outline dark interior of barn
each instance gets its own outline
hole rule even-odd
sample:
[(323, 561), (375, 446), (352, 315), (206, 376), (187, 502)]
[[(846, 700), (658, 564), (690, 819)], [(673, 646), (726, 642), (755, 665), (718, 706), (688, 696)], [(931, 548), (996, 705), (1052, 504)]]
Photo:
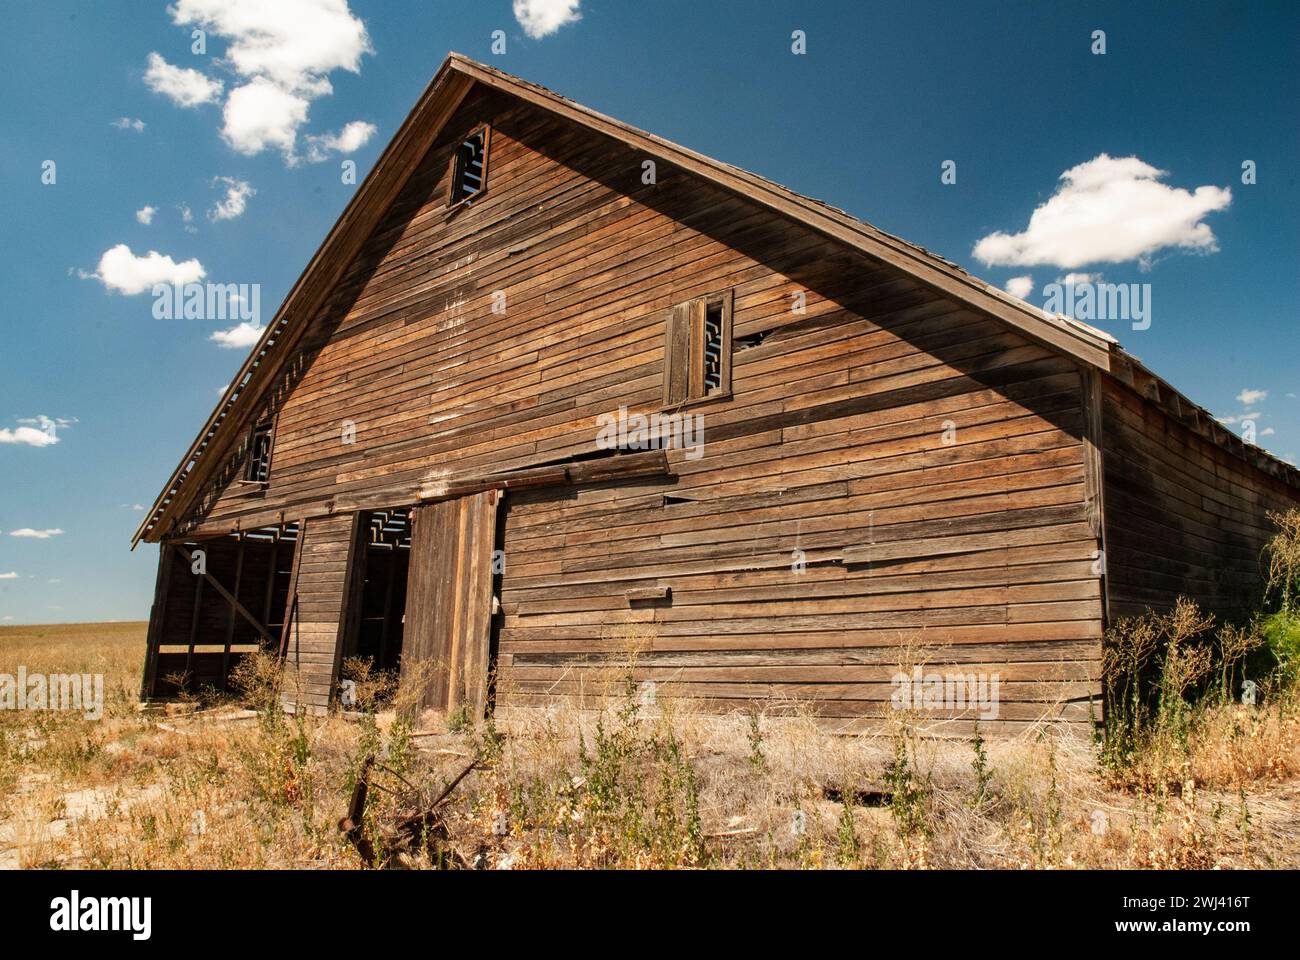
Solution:
[(209, 690), (229, 690), (232, 672), (246, 656), (258, 650), (278, 653), (286, 619), (291, 616), (289, 593), (298, 533), (297, 523), (239, 532), (228, 536), (160, 545), (166, 561), (160, 565), (157, 605), (161, 606), (161, 616), (153, 616), (143, 694), (156, 699)]
[(344, 647), (344, 655), (369, 659), (377, 669), (394, 671), (399, 668), (402, 649), (411, 541), (410, 510), (405, 507), (364, 512), (359, 525), (361, 539), (353, 568), (354, 612)]

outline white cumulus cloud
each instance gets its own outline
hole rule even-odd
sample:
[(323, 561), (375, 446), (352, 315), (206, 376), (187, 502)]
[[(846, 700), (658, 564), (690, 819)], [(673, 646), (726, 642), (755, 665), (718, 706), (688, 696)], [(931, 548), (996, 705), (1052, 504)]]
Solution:
[(534, 39), (539, 39), (554, 33), (564, 26), (581, 19), (580, 0), (513, 0), (513, 11), (516, 19), (527, 34)]
[(337, 69), (359, 74), (362, 56), (374, 52), (364, 23), (350, 11), (347, 0), (177, 0), (169, 9), (176, 25), (200, 27), (211, 35), (229, 40), (222, 64), (240, 79), (224, 103), (222, 137), (232, 149), (247, 156), (277, 148), (291, 165), (299, 161), (296, 149), (299, 128), (306, 124), (311, 101), (334, 92), (328, 75)]
[(337, 68), (359, 74), (361, 56), (373, 52), (364, 23), (350, 12), (347, 0), (238, 0), (178, 0), (170, 10), (177, 25), (193, 25), (230, 40), (225, 59), (244, 77), (262, 76), (287, 89), (323, 95), (331, 91), (327, 75)]
[(242, 322), (231, 328), (217, 331), (211, 334), (209, 339), (224, 348), (235, 349), (248, 348), (258, 341), (265, 329), (250, 322)]
[(347, 124), (337, 133), (327, 133), (323, 135), (307, 137), (308, 148), (307, 159), (312, 162), (322, 162), (335, 153), (351, 153), (363, 147), (377, 133), (377, 127), (373, 124), (363, 121), (354, 121)]
[(248, 199), (257, 193), (248, 182), (229, 177), (218, 177), (213, 180), (213, 186), (224, 185), (226, 189), (225, 198), (208, 211), (207, 216), (210, 221), (215, 222), (237, 218), (245, 212)]
[(1006, 291), (1012, 295), (1021, 299), (1026, 299), (1032, 294), (1034, 287), (1032, 276), (1028, 275), (1011, 277), (1006, 283), (1005, 287)]
[(156, 284), (182, 284), (201, 281), (206, 273), (198, 259), (177, 262), (170, 257), (151, 250), (142, 256), (135, 255), (127, 244), (118, 244), (103, 254), (94, 273), (81, 273), (82, 279), (98, 279), (108, 290), (115, 290), (125, 295), (136, 295), (151, 289)]
[(1269, 391), (1245, 388), (1235, 398), (1246, 407), (1251, 407), (1266, 399)]
[(148, 68), (144, 76), (145, 84), (152, 90), (166, 96), (179, 106), (188, 108), (219, 100), (224, 84), (219, 80), (212, 79), (197, 70), (177, 67), (168, 63), (158, 52), (151, 52), (148, 57)]
[(111, 123), (113, 127), (125, 130), (132, 130), (138, 133), (143, 131), (146, 125), (143, 120), (125, 117), (121, 117)]
[(10, 531), (9, 536), (21, 538), (44, 539), (49, 539), (64, 533), (63, 529), (53, 528), (38, 530), (31, 528), (21, 528), (16, 530)]
[(222, 137), (231, 148), (240, 154), (251, 156), (270, 148), (277, 148), (294, 163), (297, 129), (307, 121), (309, 101), (263, 78), (256, 79), (232, 91), (223, 110), (224, 123)]
[(28, 426), (20, 426), (13, 428), (0, 428), (0, 443), (20, 444), (38, 447), (48, 446), (58, 442), (58, 438), (36, 428)]
[(26, 445), (36, 447), (50, 446), (59, 442), (58, 429), (75, 423), (76, 419), (53, 418), (43, 415), (38, 415), (33, 418), (21, 418), (16, 421), (17, 426), (12, 428), (0, 428), (0, 443)]
[(143, 225), (150, 225), (157, 210), (157, 208), (150, 205), (146, 205), (135, 213), (136, 220)]
[(987, 265), (1018, 266), (1049, 264), (1068, 269), (1092, 263), (1116, 263), (1138, 259), (1146, 264), (1157, 251), (1170, 248), (1206, 253), (1219, 249), (1213, 233), (1202, 217), (1230, 206), (1230, 189), (1204, 185), (1189, 191), (1159, 182), (1168, 174), (1133, 156), (1115, 159), (1104, 153), (1061, 174), (1057, 191), (1033, 211), (1025, 231), (1013, 234), (997, 231), (981, 239), (974, 248), (974, 256)]

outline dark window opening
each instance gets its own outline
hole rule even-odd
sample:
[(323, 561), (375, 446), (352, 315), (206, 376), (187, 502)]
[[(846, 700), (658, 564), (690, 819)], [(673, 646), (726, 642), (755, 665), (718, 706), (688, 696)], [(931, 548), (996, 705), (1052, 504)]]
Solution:
[(697, 498), (688, 496), (662, 495), (662, 506), (666, 507), (674, 505), (699, 503), (701, 501)]
[(360, 542), (354, 571), (355, 609), (345, 645), (345, 656), (361, 658), (370, 662), (372, 669), (396, 673), (399, 669), (403, 646), (404, 622), (411, 541), (410, 509), (392, 508), (362, 513), (360, 520)]
[(244, 479), (249, 482), (266, 483), (269, 478), (270, 461), (272, 444), (272, 425), (268, 423), (255, 427), (251, 434), (249, 444), (249, 454), (245, 468)]
[(678, 305), (670, 311), (667, 322), (665, 349), (664, 406), (671, 406), (715, 396), (728, 396), (731, 390), (733, 293), (729, 290), (694, 299)]
[(485, 128), (470, 136), (458, 146), (454, 159), (451, 191), (449, 201), (454, 206), (473, 197), (484, 189), (486, 177), (487, 155), (487, 132)]
[(718, 392), (722, 385), (722, 354), (723, 306), (720, 300), (706, 303), (703, 343), (704, 390), (707, 395)]

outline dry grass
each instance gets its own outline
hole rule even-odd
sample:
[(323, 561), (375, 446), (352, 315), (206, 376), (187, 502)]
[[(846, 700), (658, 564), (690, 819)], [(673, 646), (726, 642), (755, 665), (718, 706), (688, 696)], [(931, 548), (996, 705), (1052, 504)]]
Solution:
[[(363, 756), (373, 753), (385, 768), (378, 781), (434, 793), (475, 755), (488, 761), (455, 792), (448, 820), (455, 847), (468, 861), (488, 867), (807, 867), (1300, 867), (1300, 721), (1283, 707), (1220, 706), (1202, 716), (1174, 775), (1122, 782), (1101, 774), (1091, 744), (1049, 734), (976, 743), (919, 738), (905, 717), (875, 737), (831, 737), (791, 705), (723, 718), (681, 710), (663, 684), (650, 704), (615, 676), (582, 704), (499, 711), (498, 725), (451, 734), (428, 716), (413, 724), (401, 708), (363, 719), (288, 717), (274, 709), (244, 710), (215, 703), (190, 716), (143, 715), (135, 704), (143, 642), (142, 623), (0, 629), (0, 672), (103, 672), (108, 702), (102, 721), (69, 714), (0, 712), (0, 865), (166, 868), (358, 867), (362, 863), (337, 829)], [(394, 796), (380, 790), (368, 814), (371, 827), (393, 808)]]

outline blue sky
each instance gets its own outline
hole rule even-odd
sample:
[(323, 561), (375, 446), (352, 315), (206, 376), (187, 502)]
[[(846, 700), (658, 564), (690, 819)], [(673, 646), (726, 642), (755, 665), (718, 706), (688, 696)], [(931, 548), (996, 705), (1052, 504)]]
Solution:
[[(1093, 320), (1196, 401), (1233, 423), (1252, 413), (1260, 444), (1294, 462), (1300, 449), (1296, 335), (1300, 245), (1299, 7), (1292, 3), (742, 2), (580, 0), (501, 0), (296, 0), (262, 4), (233, 0), (140, 0), (7, 4), (0, 81), (0, 221), (6, 306), (0, 360), (0, 624), (146, 618), (156, 564), (155, 546), (129, 551), (129, 536), (243, 359), (241, 331), (224, 322), (154, 319), (147, 280), (201, 270), (209, 282), (260, 284), (262, 320), (269, 318), (355, 189), (341, 182), (341, 163), (354, 160), (361, 180), (448, 51), (457, 50), (672, 140), (767, 176), (937, 252), (997, 286), (1009, 284), (1041, 307), (1045, 286), (1074, 272), (1107, 282), (1151, 284), (1151, 326)], [(206, 28), (206, 54), (191, 52), (194, 26)], [(792, 53), (792, 31), (805, 31), (806, 53)], [(1256, 183), (1242, 183), (1243, 161), (1255, 161)], [(946, 160), (956, 162), (956, 183), (940, 182)], [(495, 30), (505, 31), (506, 53), (492, 53)], [(1094, 30), (1105, 31), (1106, 53), (1094, 54)]]

